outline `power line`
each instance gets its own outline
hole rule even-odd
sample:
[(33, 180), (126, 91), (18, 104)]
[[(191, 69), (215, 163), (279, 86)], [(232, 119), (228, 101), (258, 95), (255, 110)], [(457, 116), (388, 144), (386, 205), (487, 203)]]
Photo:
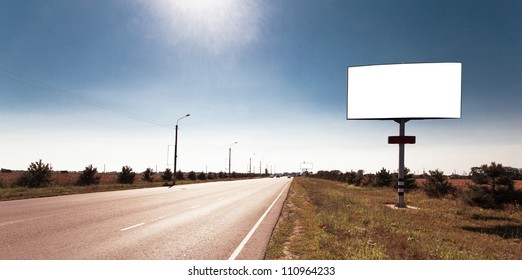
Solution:
[(123, 110), (108, 106), (85, 98), (81, 96), (70, 91), (65, 90), (46, 84), (30, 78), (10, 71), (2, 68), (0, 68), (0, 77), (9, 80), (40, 90), (47, 91), (56, 95), (61, 95), (76, 101), (82, 103), (105, 110), (114, 113), (121, 115), (137, 120), (162, 127), (173, 128), (174, 126), (164, 122), (159, 121), (140, 115)]

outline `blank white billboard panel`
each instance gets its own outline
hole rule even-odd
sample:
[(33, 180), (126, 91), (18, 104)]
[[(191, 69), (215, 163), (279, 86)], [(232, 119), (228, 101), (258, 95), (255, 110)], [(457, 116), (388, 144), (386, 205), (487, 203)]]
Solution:
[(412, 64), (398, 64), (363, 66), (348, 67), (347, 74), (347, 119), (422, 119), (461, 118), (461, 63), (416, 63)]

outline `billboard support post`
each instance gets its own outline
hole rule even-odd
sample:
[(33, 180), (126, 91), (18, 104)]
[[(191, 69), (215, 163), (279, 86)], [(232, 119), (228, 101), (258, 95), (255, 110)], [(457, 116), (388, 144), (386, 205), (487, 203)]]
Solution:
[[(405, 202), (404, 201), (404, 169), (405, 147), (405, 143), (399, 143), (399, 159), (398, 182), (398, 202), (396, 206), (399, 208), (405, 208), (407, 207)], [(405, 124), (408, 120), (404, 119), (396, 120), (399, 124), (400, 125), (399, 130), (399, 135), (402, 137), (406, 136), (405, 135)]]

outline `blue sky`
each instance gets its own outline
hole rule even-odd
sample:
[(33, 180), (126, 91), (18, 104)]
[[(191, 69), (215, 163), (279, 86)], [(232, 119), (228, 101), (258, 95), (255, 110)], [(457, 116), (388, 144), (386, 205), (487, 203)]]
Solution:
[(448, 173), (468, 172), (471, 167), (495, 161), (509, 166), (522, 167), (521, 107), (522, 103), (522, 2), (518, 1), (251, 1), (228, 0), (160, 1), (29, 1), (1, 0), (0, 5), (0, 109), (0, 164), (1, 168), (26, 169), (30, 162), (41, 159), (52, 164), (55, 170), (81, 170), (88, 164), (110, 171), (127, 164), (139, 172), (148, 167), (164, 170), (168, 163), (168, 145), (174, 145), (174, 124), (178, 118), (190, 112), (191, 117), (180, 120), (178, 166), (185, 171), (226, 171), (229, 147), (232, 142), (232, 171), (248, 172), (251, 157), (253, 167), (279, 171), (298, 171), (302, 161), (312, 162), (315, 170), (364, 170), (368, 172), (397, 168), (398, 146), (387, 144), (387, 136), (398, 134), (398, 125), (391, 121), (346, 121), (346, 67), (357, 65), (420, 62), (461, 62), (463, 67), (462, 86), (462, 118), (457, 120), (429, 120), (408, 122), (405, 134), (417, 136), (417, 144), (406, 146), (406, 166), (416, 172), (438, 168)]

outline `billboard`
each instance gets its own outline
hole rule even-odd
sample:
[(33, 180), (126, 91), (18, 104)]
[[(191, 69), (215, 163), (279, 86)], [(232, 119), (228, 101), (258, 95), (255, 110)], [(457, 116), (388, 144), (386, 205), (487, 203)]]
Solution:
[(461, 63), (447, 62), (443, 63), (422, 63), (375, 65), (347, 67), (347, 120), (396, 119), (453, 119), (461, 117), (461, 79), (462, 67)]

